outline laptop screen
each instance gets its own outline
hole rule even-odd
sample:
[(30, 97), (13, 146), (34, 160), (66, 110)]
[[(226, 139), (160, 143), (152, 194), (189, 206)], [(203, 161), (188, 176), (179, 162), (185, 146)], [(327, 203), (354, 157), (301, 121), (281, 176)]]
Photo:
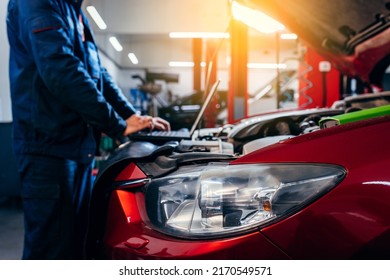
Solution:
[(195, 131), (198, 127), (206, 109), (212, 98), (217, 90), (220, 80), (217, 80), (212, 86), (206, 97), (205, 101), (204, 101), (202, 106), (192, 126), (190, 132), (191, 137)]

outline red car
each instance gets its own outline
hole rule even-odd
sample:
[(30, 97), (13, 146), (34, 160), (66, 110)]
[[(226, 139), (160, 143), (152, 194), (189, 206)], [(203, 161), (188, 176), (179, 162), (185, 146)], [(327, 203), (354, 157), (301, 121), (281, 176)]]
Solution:
[[(180, 151), (180, 143), (168, 143), (158, 146), (145, 142), (130, 142), (117, 151), (97, 177), (91, 205), (90, 228), (86, 250), (88, 258), (119, 259), (380, 259), (390, 259), (390, 150), (388, 146), (390, 135), (390, 116), (380, 116), (322, 129), (315, 129), (272, 144), (260, 145), (248, 153), (230, 154), (211, 152), (206, 149), (186, 152)], [(363, 5), (361, 1), (254, 0), (241, 2), (265, 11), (283, 23), (319, 52), (331, 59), (342, 71), (379, 87), (383, 86), (386, 68), (388, 67), (390, 55), (389, 2), (373, 0)]]

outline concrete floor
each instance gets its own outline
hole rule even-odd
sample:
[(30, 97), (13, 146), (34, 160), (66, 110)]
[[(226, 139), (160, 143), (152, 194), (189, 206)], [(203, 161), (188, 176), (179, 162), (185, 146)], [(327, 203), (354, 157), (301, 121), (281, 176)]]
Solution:
[(0, 197), (0, 260), (17, 260), (21, 259), (22, 254), (23, 242), (23, 213), (20, 201), (16, 198)]

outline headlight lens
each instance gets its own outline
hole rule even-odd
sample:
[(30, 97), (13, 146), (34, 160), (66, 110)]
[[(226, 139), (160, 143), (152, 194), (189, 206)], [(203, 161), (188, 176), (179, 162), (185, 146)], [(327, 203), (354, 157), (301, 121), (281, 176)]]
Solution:
[(214, 166), (197, 168), (152, 181), (146, 186), (146, 209), (151, 222), (159, 231), (184, 238), (207, 238), (233, 234), (258, 228), (278, 219), (282, 219), (295, 213), (311, 202), (327, 192), (339, 183), (345, 175), (345, 170), (341, 167), (330, 165), (284, 164), (246, 164), (242, 165)]

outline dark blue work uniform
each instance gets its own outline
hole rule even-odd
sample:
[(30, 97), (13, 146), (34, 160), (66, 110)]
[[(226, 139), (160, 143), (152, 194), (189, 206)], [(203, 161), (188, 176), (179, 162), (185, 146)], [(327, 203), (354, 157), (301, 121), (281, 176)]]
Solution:
[(86, 222), (86, 211), (92, 184), (91, 179), (91, 171), (96, 145), (93, 130), (96, 129), (112, 137), (121, 136), (126, 126), (125, 120), (135, 112), (107, 72), (101, 65), (90, 27), (81, 9), (81, 0), (10, 0), (8, 6), (7, 29), (10, 46), (10, 76), (11, 94), (14, 129), (14, 150), (17, 157), (23, 185), (22, 194), (25, 213), (25, 239), (23, 259), (82, 259), (82, 242)]

